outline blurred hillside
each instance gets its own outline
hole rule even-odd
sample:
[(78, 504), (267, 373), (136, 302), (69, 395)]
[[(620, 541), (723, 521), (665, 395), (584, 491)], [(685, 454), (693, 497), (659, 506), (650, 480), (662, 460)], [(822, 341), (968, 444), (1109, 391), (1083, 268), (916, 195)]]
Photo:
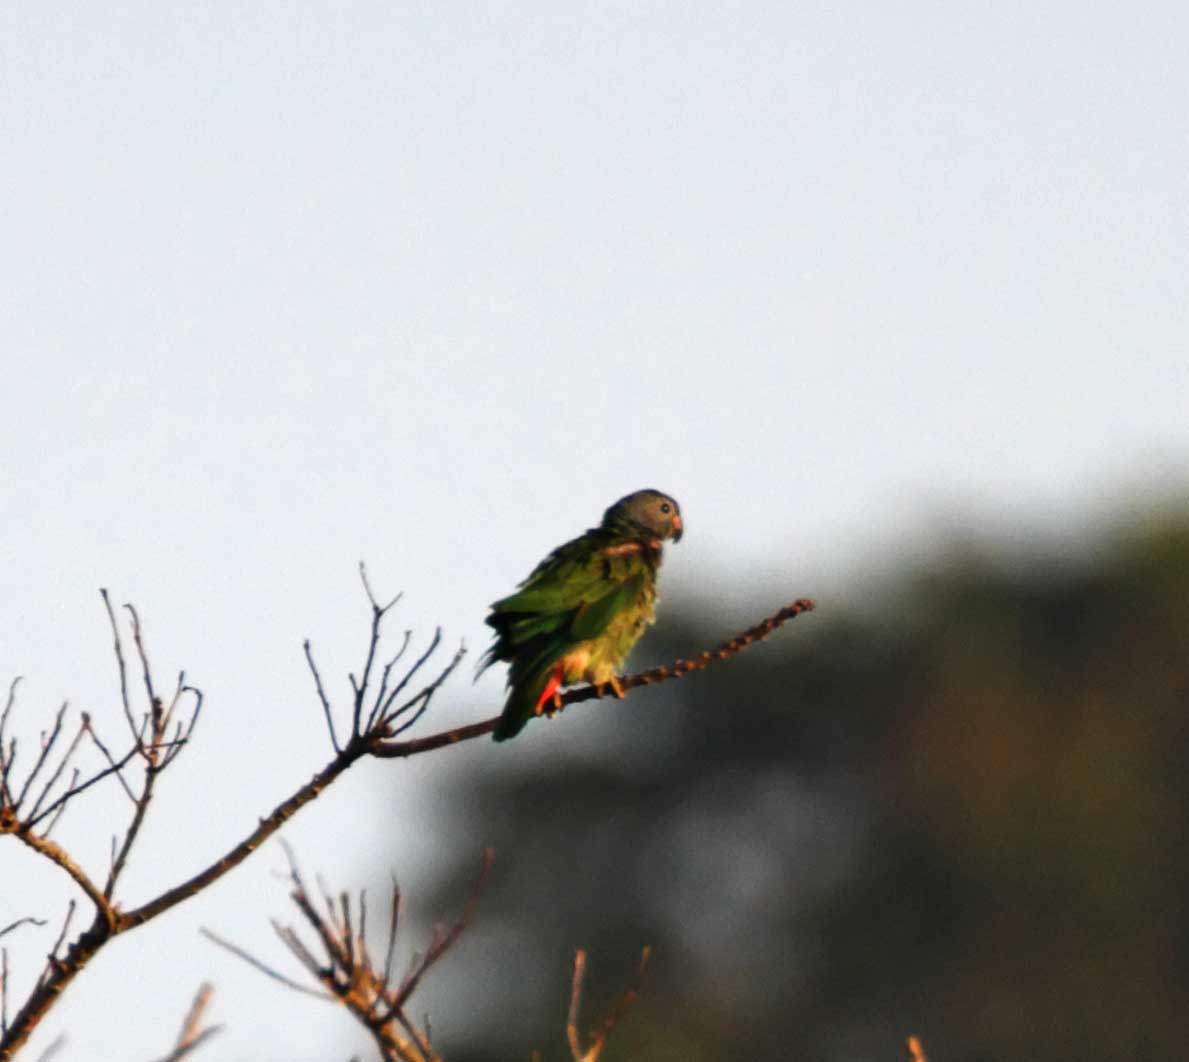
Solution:
[[(955, 1062), (1182, 1057), (1189, 1029), (1189, 520), (1153, 518), (1065, 564), (1059, 556), (1004, 559), (957, 552), (927, 571), (909, 574), (861, 616), (840, 615), (828, 600), (767, 643), (723, 665), (613, 704), (581, 707), (605, 752), (533, 764), (527, 773), (507, 771), (508, 759), (444, 787), (443, 843), (458, 855), (457, 871), (442, 884), (443, 903), (469, 889), (478, 847), (493, 843), (500, 857), (474, 933), (452, 958), (450, 1005), (443, 1008), (440, 1044), (456, 1062), (568, 1057), (562, 1038), (572, 948), (590, 948), (589, 1020), (619, 991), (643, 943), (655, 946), (643, 999), (604, 1057), (659, 1062), (794, 1058), (832, 1062), (901, 1058), (904, 1034), (917, 1032), (934, 1059)], [(665, 660), (715, 644), (727, 633), (708, 601), (694, 615), (665, 610), (636, 661)], [(476, 1009), (471, 1043), (455, 1018)], [(807, 588), (778, 588), (788, 598)]]

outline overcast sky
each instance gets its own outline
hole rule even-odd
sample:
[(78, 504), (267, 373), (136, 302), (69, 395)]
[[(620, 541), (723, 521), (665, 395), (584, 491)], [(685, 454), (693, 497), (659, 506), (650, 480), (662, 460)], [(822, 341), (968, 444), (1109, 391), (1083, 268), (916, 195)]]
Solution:
[[(483, 646), (483, 608), (623, 492), (654, 485), (680, 498), (688, 531), (663, 574), (674, 598), (713, 598), (732, 619), (805, 594), (859, 600), (880, 559), (924, 556), (963, 524), (1016, 543), (1071, 534), (1123, 502), (1184, 485), (1189, 446), (1189, 16), (1184, 5), (946, 3), (895, 4), (6, 3), (0, 13), (0, 677), (26, 675), (18, 722), (30, 740), (65, 696), (117, 735), (112, 662), (97, 586), (139, 604), (162, 675), (182, 665), (207, 692), (209, 716), (164, 790), (126, 886), (132, 904), (208, 862), (326, 759), (322, 724), (301, 666), (300, 639), (312, 636), (338, 686), (364, 646), (355, 563), (366, 557), (379, 588), (407, 593), (394, 624)], [(310, 1060), (359, 1041), (347, 1020), (290, 996), (195, 937), (204, 923), (268, 951), (266, 916), (285, 911), (272, 847), (204, 897), (110, 948), (50, 1016), (29, 1054), (66, 1030), (69, 1059), (160, 1055), (202, 976), (218, 983), (216, 1015), (231, 1027), (203, 1058)], [(362, 766), (294, 823), (290, 835), (309, 864), (350, 885), (371, 853), (398, 852), (411, 891), (441, 840), (426, 836), (415, 787), (448, 760)], [(0, 925), (26, 912), (57, 919), (66, 899), (51, 872), (13, 842), (0, 844)], [(124, 809), (114, 795), (64, 823), (62, 835), (97, 871)], [(501, 675), (448, 689), (438, 721), (483, 717), (498, 708)], [(28, 932), (11, 942), (19, 992), (49, 943)], [(530, 757), (566, 737), (561, 726), (500, 753)]]

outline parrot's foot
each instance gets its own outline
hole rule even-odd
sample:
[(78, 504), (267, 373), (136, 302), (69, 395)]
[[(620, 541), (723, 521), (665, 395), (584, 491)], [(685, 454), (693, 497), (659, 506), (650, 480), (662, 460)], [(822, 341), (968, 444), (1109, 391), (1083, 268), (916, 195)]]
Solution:
[(595, 686), (597, 694), (600, 698), (606, 695), (606, 687), (610, 686), (613, 696), (617, 699), (623, 699), (625, 695), (624, 689), (618, 678), (613, 677), (605, 682), (596, 683)]
[(534, 708), (534, 714), (538, 716), (544, 714), (551, 717), (563, 708), (563, 702), (560, 688), (561, 684), (561, 671), (556, 671), (549, 676), (545, 687)]

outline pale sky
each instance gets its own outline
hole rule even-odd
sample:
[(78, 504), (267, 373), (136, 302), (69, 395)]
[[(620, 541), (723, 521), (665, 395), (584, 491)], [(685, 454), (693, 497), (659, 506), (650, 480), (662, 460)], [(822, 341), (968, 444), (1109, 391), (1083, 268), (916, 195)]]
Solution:
[[(713, 601), (725, 617), (757, 616), (799, 595), (860, 602), (881, 558), (910, 563), (964, 526), (1016, 544), (1073, 534), (1121, 504), (1185, 485), (1189, 447), (1189, 14), (1182, 4), (450, 4), (7, 4), (0, 8), (0, 680), (25, 675), (18, 720), (29, 743), (66, 696), (118, 735), (113, 665), (97, 586), (139, 605), (161, 678), (182, 665), (209, 696), (196, 744), (166, 780), (126, 892), (133, 904), (208, 863), (328, 757), (299, 646), (310, 635), (340, 692), (364, 645), (355, 563), (366, 557), (378, 587), (407, 594), (393, 625), (484, 646), (483, 608), (623, 492), (654, 485), (681, 499), (688, 532), (663, 573), (673, 598)], [(201, 898), (108, 948), (48, 1019), (28, 1054), (67, 1032), (66, 1058), (151, 1058), (164, 1052), (199, 980), (217, 983), (215, 1016), (230, 1029), (199, 1056), (205, 1060), (321, 1059), (366, 1049), (347, 1018), (285, 993), (195, 936), (207, 924), (274, 957), (266, 917), (287, 912), (273, 846)], [(442, 914), (415, 887), (444, 839), (427, 836), (417, 782), (467, 760), (361, 766), (288, 830), (304, 861), (343, 885), (360, 884), (374, 856), (396, 859), (415, 908)], [(0, 837), (0, 925), (26, 912), (59, 919), (67, 894), (49, 867)], [(113, 795), (64, 821), (61, 839), (99, 870), (126, 808)], [(500, 706), (500, 674), (471, 687), (463, 676), (445, 691), (436, 722), (486, 717)], [(17, 996), (50, 942), (26, 931), (9, 940)], [(561, 725), (500, 753), (530, 758), (567, 741)]]

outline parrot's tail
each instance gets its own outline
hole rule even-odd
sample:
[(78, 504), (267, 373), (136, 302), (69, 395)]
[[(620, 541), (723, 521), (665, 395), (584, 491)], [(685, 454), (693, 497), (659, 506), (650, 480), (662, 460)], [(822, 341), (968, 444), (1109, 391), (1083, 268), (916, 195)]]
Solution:
[(514, 687), (510, 691), (504, 710), (493, 733), (494, 740), (498, 742), (515, 737), (534, 716), (540, 714), (544, 706), (553, 696), (561, 684), (560, 668), (552, 668), (531, 681)]

